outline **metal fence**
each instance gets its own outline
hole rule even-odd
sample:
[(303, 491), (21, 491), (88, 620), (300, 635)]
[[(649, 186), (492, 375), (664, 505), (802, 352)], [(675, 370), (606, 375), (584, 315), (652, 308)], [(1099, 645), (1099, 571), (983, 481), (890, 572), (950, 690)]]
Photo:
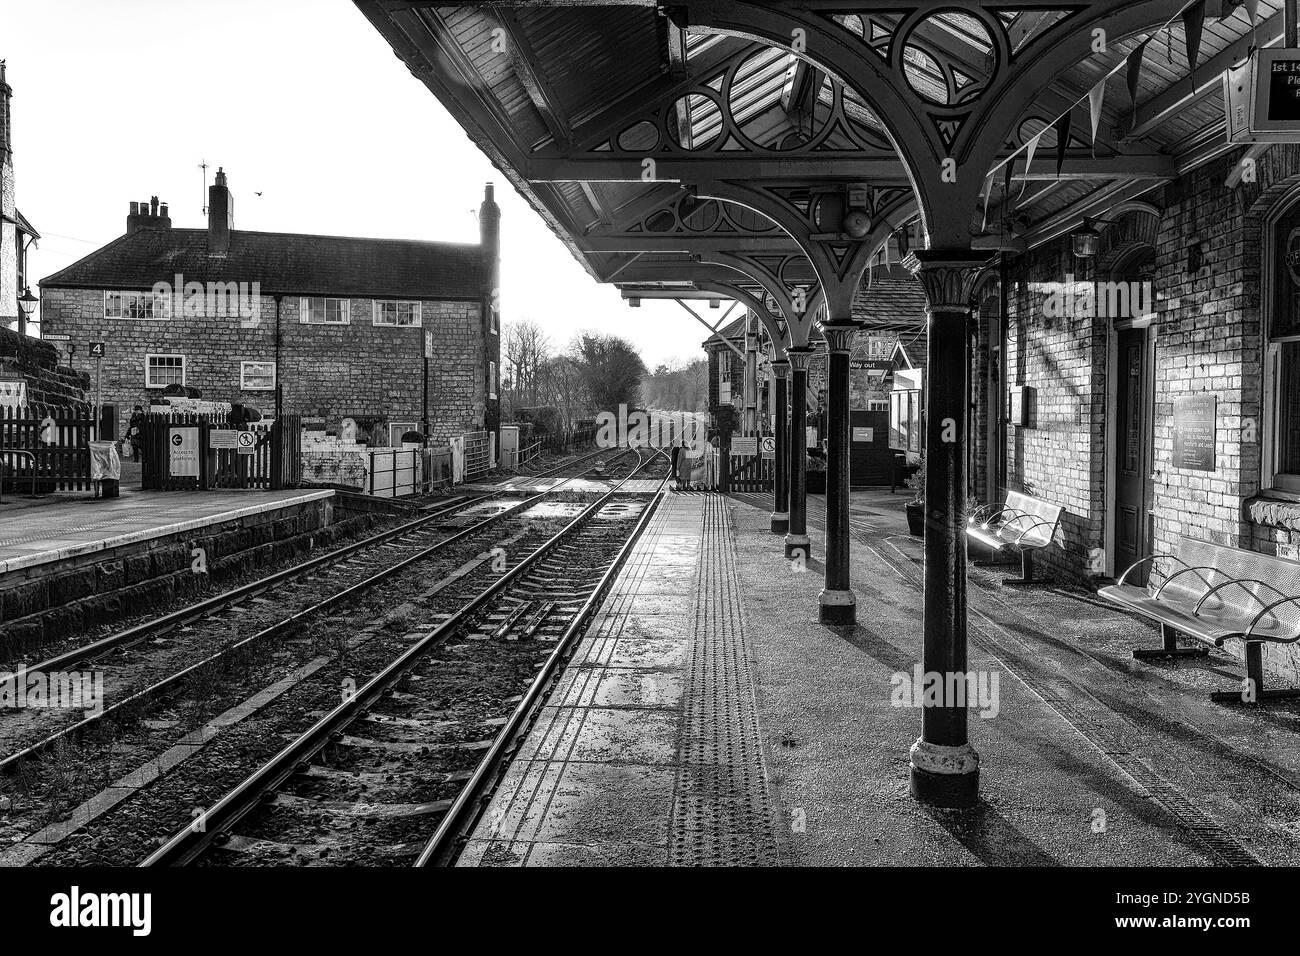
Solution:
[(94, 424), (90, 417), (77, 415), (67, 408), (31, 403), (25, 408), (0, 407), (0, 491), (22, 490), (35, 494), (47, 494), (59, 491), (91, 490), (89, 443)]

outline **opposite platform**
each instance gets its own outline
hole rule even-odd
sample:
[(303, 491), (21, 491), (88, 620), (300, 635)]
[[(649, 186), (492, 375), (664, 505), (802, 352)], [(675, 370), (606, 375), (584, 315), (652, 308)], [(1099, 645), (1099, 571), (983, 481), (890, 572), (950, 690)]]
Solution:
[(333, 490), (289, 490), (283, 491), (227, 490), (196, 492), (133, 492), (114, 499), (64, 498), (7, 512), (0, 508), (0, 576), (13, 571), (220, 524), (271, 511), (333, 497)]

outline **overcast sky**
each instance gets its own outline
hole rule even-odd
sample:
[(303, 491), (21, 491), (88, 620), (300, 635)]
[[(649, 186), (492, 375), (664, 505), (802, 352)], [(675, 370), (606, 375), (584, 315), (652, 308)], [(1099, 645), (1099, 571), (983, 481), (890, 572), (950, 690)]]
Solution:
[(580, 329), (603, 329), (631, 340), (651, 368), (664, 360), (701, 358), (700, 342), (709, 334), (674, 302), (650, 302), (631, 310), (613, 287), (595, 282), (348, 0), (0, 0), (0, 58), (6, 59), (13, 100), (15, 182), (18, 207), (44, 237), (30, 255), (30, 274), (39, 280), (124, 233), (129, 201), (160, 196), (177, 227), (202, 227), (205, 192), (200, 162), (208, 161), (208, 183), (219, 165), (228, 173), (237, 229), (432, 240), (478, 241), (476, 212), (486, 181), (495, 181), (502, 214), (502, 308), (505, 321), (533, 318), (562, 346)]

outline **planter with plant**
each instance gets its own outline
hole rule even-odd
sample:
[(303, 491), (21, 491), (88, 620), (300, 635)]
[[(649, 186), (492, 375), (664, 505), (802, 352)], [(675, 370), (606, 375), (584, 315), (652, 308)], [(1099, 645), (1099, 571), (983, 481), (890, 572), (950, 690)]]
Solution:
[(925, 482), (925, 452), (920, 455), (918, 466), (914, 472), (905, 479), (905, 485), (913, 494), (913, 498), (905, 506), (910, 534), (923, 538), (925, 523), (924, 512)]

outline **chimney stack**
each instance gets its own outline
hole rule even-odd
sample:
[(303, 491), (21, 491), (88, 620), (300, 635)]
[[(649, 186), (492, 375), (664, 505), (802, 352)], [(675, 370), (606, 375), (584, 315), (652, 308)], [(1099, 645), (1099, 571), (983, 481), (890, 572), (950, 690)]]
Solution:
[(153, 196), (149, 201), (131, 201), (126, 233), (130, 234), (146, 228), (165, 229), (171, 228), (171, 221), (169, 217), (167, 204), (160, 202), (157, 196)]
[(12, 146), (11, 105), (12, 89), (6, 81), (6, 65), (4, 60), (0, 60), (0, 165), (9, 165), (11, 161)]
[[(494, 184), (489, 182), (485, 186), (484, 198), (479, 211), (480, 239), (482, 251), (487, 260), (489, 272), (489, 307), (494, 313), (499, 311), (500, 209), (494, 199)], [(494, 314), (491, 318), (491, 328), (499, 328), (499, 316)]]
[(219, 167), (214, 183), (209, 190), (208, 256), (224, 256), (228, 254), (233, 223), (233, 198), (227, 186), (227, 180), (223, 170)]

